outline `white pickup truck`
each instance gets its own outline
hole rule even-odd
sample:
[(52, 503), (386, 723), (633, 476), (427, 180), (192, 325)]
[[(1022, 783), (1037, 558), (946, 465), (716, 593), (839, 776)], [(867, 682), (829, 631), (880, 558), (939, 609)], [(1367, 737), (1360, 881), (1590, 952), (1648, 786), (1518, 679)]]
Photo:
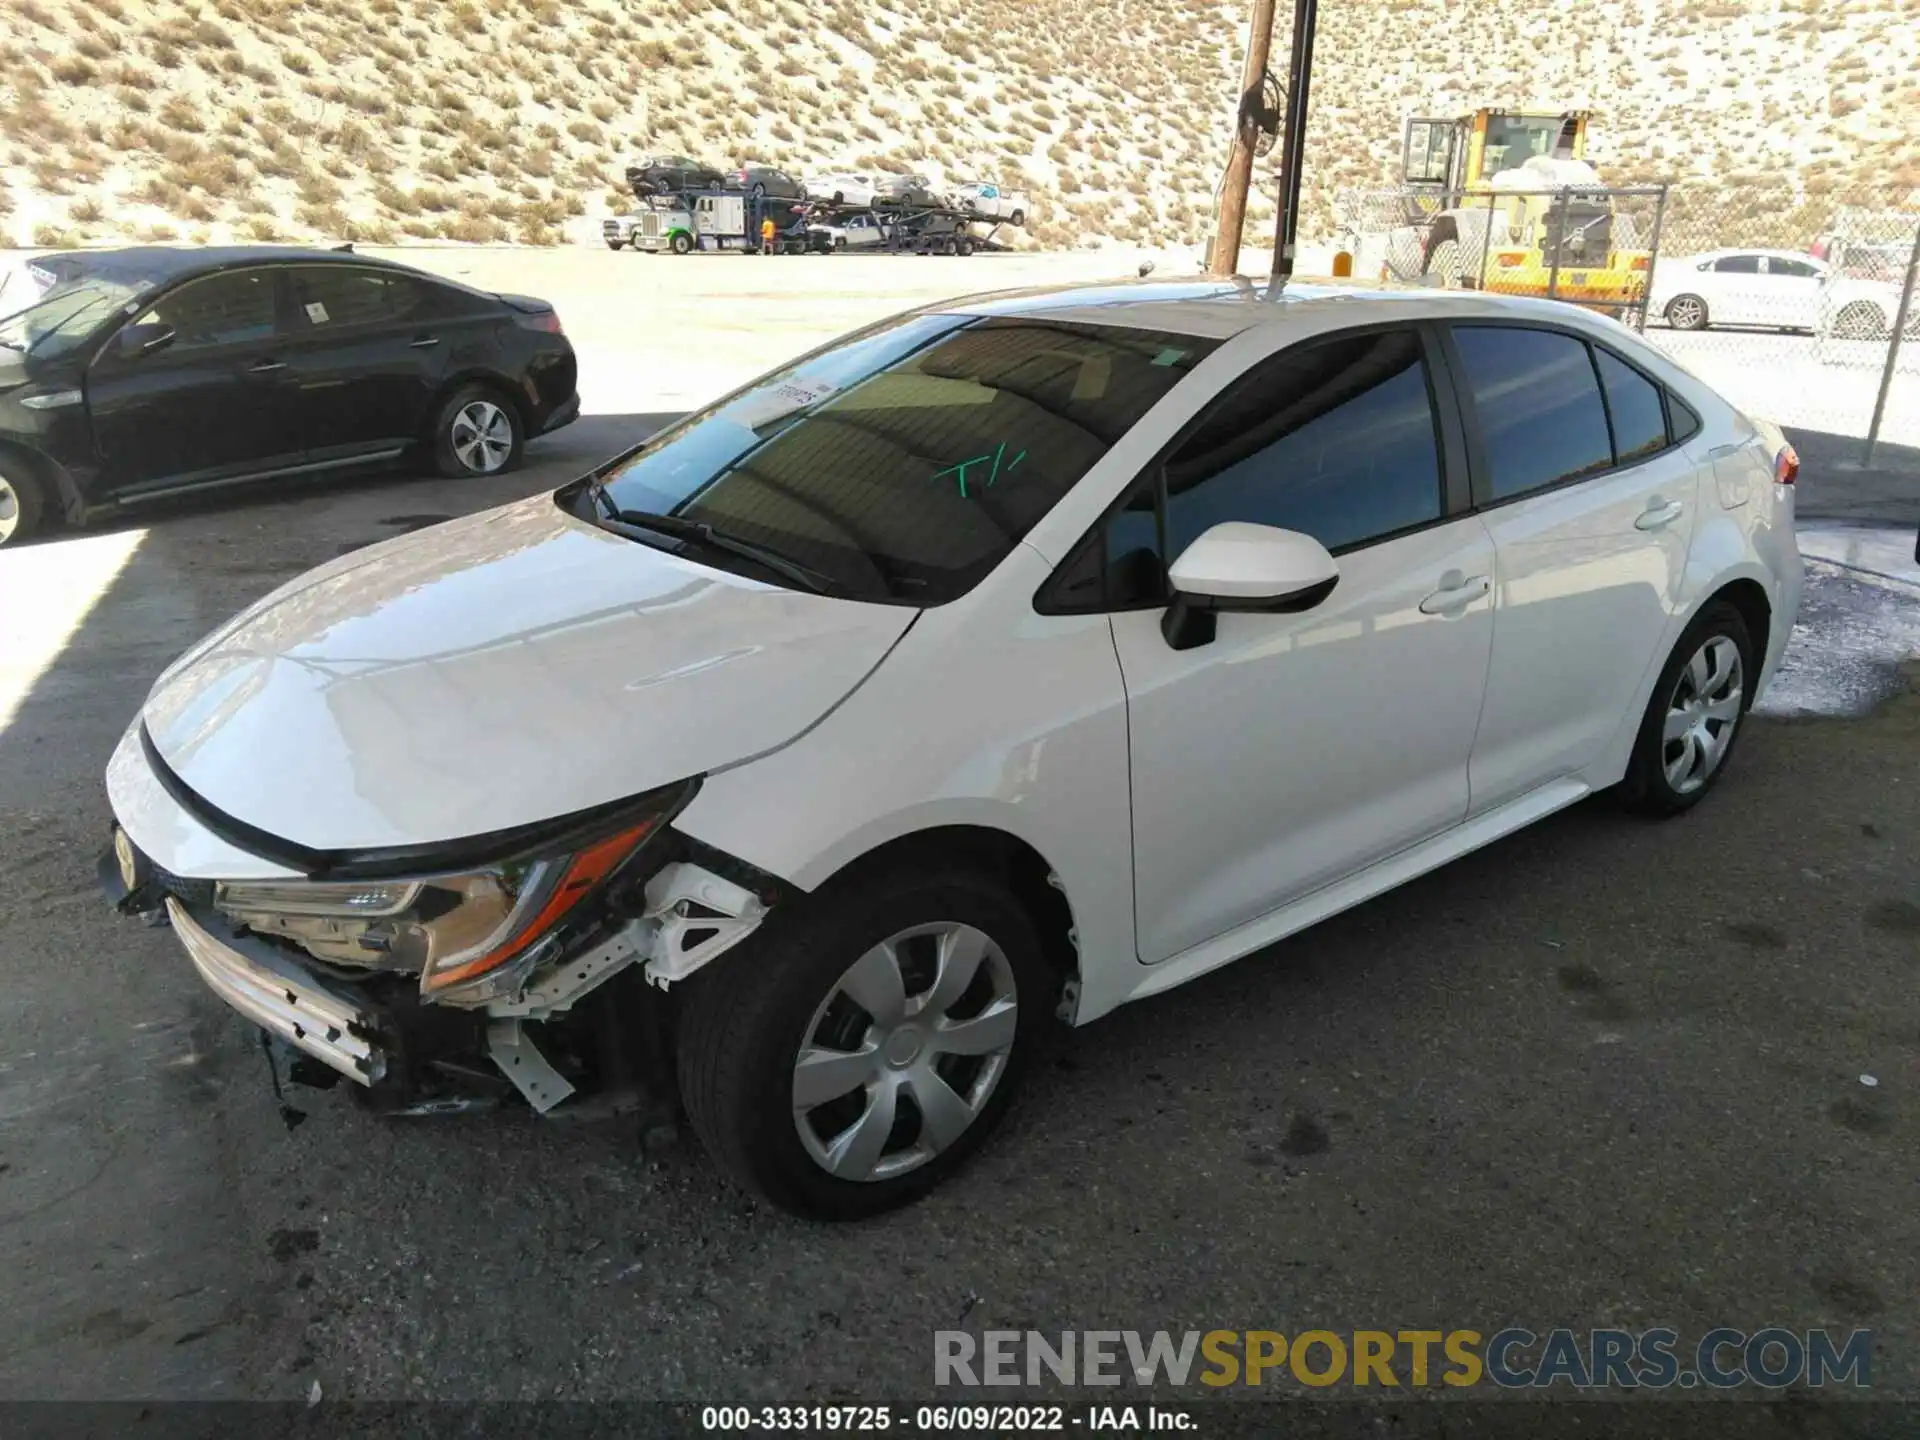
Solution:
[(1015, 226), (1024, 226), (1031, 208), (1026, 192), (1005, 186), (996, 181), (963, 181), (953, 186), (948, 196), (950, 205), (977, 217), (1009, 223)]

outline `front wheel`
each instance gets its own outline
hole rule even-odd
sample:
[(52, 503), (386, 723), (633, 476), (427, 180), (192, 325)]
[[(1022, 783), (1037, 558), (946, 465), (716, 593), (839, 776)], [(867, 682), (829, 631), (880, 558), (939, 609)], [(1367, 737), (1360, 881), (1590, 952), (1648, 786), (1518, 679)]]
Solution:
[(0, 463), (0, 547), (28, 539), (40, 531), (44, 508), (44, 498), (36, 478), (11, 459)]
[(1055, 991), (1032, 924), (1017, 899), (988, 875), (957, 868), (899, 870), (770, 921), (757, 936), (691, 978), (676, 1041), (682, 1095), (692, 1128), (728, 1176), (787, 1211), (819, 1219), (855, 1219), (909, 1203), (950, 1175), (1001, 1120), (1048, 1017)]
[(1673, 298), (1667, 305), (1664, 313), (1669, 325), (1678, 330), (1697, 331), (1707, 327), (1709, 314), (1705, 301), (1696, 295), (1684, 294)]
[(1026, 220), (1025, 211), (1016, 208), (1007, 218), (1009, 223), (1017, 228), (1024, 227)]
[(692, 239), (685, 231), (674, 233), (669, 244), (673, 253), (677, 255), (686, 255), (692, 248)]
[(1631, 809), (1658, 816), (1676, 815), (1698, 803), (1723, 774), (1743, 718), (1751, 704), (1760, 662), (1743, 616), (1731, 603), (1715, 600), (1687, 628), (1656, 683), (1624, 779), (1622, 794)]
[(610, 239), (605, 242), (608, 249), (612, 251), (617, 251), (623, 248), (623, 242), (615, 239)]
[(441, 475), (451, 478), (468, 478), (502, 473), (519, 465), (525, 440), (516, 408), (498, 392), (482, 386), (465, 386), (449, 398), (441, 408), (435, 423), (434, 448), (436, 467)]

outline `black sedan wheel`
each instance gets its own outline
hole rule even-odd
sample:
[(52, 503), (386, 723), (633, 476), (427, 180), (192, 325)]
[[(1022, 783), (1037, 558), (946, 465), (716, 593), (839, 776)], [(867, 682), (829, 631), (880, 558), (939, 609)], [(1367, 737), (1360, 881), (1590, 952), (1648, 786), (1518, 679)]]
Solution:
[(455, 393), (441, 408), (434, 431), (435, 461), (440, 474), (453, 478), (498, 474), (518, 466), (524, 446), (523, 427), (513, 405), (497, 391), (470, 385)]
[(14, 460), (0, 458), (0, 546), (27, 539), (39, 531), (42, 514), (42, 496), (35, 479), (24, 472)]

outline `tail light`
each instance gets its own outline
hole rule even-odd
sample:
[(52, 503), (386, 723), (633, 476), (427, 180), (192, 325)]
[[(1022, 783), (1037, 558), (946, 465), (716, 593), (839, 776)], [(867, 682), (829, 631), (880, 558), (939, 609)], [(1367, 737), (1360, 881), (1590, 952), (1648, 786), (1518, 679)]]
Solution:
[(522, 327), (558, 335), (564, 335), (562, 323), (556, 311), (549, 310), (540, 312), (519, 314), (514, 318)]
[(1496, 255), (1496, 264), (1502, 268), (1517, 268), (1525, 265), (1528, 257), (1526, 252), (1506, 252)]
[(1801, 464), (1796, 451), (1791, 444), (1784, 444), (1776, 456), (1774, 466), (1774, 479), (1776, 484), (1790, 486), (1796, 482)]
[(1634, 257), (1630, 263), (1630, 269), (1641, 272), (1646, 272), (1650, 266), (1650, 257), (1642, 255)]

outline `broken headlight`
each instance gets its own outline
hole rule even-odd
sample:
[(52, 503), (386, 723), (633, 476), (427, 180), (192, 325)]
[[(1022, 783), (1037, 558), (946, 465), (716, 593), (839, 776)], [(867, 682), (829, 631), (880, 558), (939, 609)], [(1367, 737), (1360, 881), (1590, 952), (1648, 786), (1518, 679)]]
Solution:
[(320, 960), (339, 965), (417, 974), (424, 998), (460, 1004), (479, 1003), (513, 991), (551, 952), (550, 940), (576, 908), (631, 857), (665, 820), (666, 808), (638, 818), (616, 833), (552, 854), (453, 873), (390, 881), (223, 883), (215, 888), (215, 908), (250, 931), (287, 939)]

